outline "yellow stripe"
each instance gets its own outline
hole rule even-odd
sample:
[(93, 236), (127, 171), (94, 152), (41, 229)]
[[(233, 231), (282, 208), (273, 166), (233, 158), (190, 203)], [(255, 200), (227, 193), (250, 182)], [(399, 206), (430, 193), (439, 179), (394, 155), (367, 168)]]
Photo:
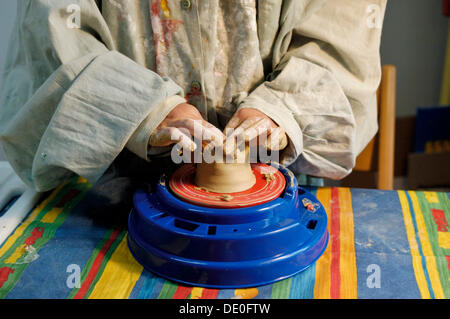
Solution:
[(418, 248), (418, 244), (415, 238), (415, 233), (412, 219), (407, 198), (404, 191), (398, 191), (399, 198), (402, 209), (403, 216), (407, 237), (409, 242), (412, 259), (412, 263), (415, 275), (419, 290), (423, 299), (430, 299), (430, 295), (425, 277), (424, 271), (422, 267), (421, 257)]
[(448, 232), (438, 232), (438, 240), (439, 246), (445, 249), (450, 249), (450, 233)]
[(430, 203), (439, 203), (439, 200), (436, 192), (432, 192), (426, 191), (424, 193), (426, 200)]
[(26, 250), (26, 245), (24, 244), (18, 247), (17, 247), (13, 254), (7, 259), (5, 261), (6, 264), (15, 264), (20, 257), (25, 254)]
[(29, 216), (29, 217), (24, 220), (11, 235), (8, 239), (0, 249), (0, 257), (4, 255), (14, 244), (17, 240), (23, 233), (28, 226), (34, 221), (39, 214), (45, 207), (57, 194), (65, 185), (64, 184), (52, 191), (51, 195), (35, 208)]
[(417, 196), (415, 192), (409, 191), (410, 196), (415, 214), (418, 231), (419, 238), (421, 243), (422, 250), (425, 257), (426, 265), (430, 279), (435, 298), (440, 299), (444, 299), (445, 297), (441, 283), (437, 267), (436, 261), (436, 257), (433, 252), (429, 239), (424, 218), (421, 210)]
[(88, 183), (88, 180), (80, 176), (79, 176), (77, 180), (77, 183), (80, 184)]
[[(62, 212), (65, 207), (53, 207), (50, 211), (46, 213), (44, 217), (41, 220), (41, 222), (48, 223), (54, 223), (55, 221)], [(77, 180), (77, 184), (83, 184), (88, 182), (85, 178), (81, 177), (78, 177)]]
[(202, 295), (204, 288), (198, 287), (194, 287), (191, 292), (191, 294), (190, 298), (193, 299), (200, 299)]
[[(317, 260), (316, 265), (315, 285), (314, 290), (314, 298), (319, 299), (329, 299), (330, 297), (331, 273), (330, 269), (331, 263), (331, 246), (329, 243), (323, 255)], [(316, 196), (323, 206), (327, 214), (328, 220), (328, 233), (330, 230), (330, 211), (331, 189), (328, 187), (324, 188), (318, 188)]]
[(340, 297), (344, 299), (357, 299), (357, 277), (356, 258), (354, 242), (354, 224), (351, 194), (349, 188), (338, 188), (339, 196), (340, 220), (340, 274), (341, 278)]
[(255, 298), (258, 294), (259, 293), (258, 288), (246, 288), (242, 289), (235, 289), (234, 295), (235, 293), (235, 298), (240, 299), (250, 299)]
[(41, 220), (41, 222), (48, 223), (54, 223), (56, 219), (60, 214), (62, 212), (63, 208), (57, 207), (53, 207), (50, 211), (45, 214)]
[(105, 268), (100, 278), (89, 297), (89, 299), (127, 299), (140, 276), (143, 268), (132, 256), (127, 246), (126, 239), (126, 235), (124, 237), (119, 245), (112, 255)]

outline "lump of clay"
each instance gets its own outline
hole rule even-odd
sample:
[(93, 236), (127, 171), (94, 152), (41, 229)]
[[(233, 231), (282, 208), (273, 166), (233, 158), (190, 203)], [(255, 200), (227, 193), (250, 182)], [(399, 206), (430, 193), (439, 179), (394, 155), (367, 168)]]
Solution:
[(196, 169), (195, 182), (198, 187), (201, 187), (209, 191), (219, 193), (231, 193), (244, 191), (250, 188), (255, 184), (256, 179), (251, 168), (250, 163), (198, 163)]

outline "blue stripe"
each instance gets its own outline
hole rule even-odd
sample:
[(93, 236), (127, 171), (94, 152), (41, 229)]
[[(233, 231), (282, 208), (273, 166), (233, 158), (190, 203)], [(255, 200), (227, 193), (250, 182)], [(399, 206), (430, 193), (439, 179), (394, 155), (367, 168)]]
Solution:
[(235, 297), (235, 292), (234, 294), (235, 289), (220, 289), (218, 293), (217, 299), (230, 299), (234, 297)]
[(131, 299), (138, 299), (138, 297), (142, 288), (144, 283), (146, 280), (145, 270), (143, 270), (138, 280), (135, 284), (128, 298)]
[[(403, 218), (402, 208), (397, 191), (386, 191), (367, 189), (351, 189), (354, 224), (354, 238), (357, 270), (358, 298), (367, 299), (412, 299), (421, 298), (414, 272), (410, 251), (410, 247)], [(379, 266), (379, 276), (381, 287), (377, 288), (372, 285), (376, 274), (373, 269), (373, 265)]]
[(266, 285), (257, 287), (258, 291), (258, 295), (253, 299), (268, 299), (270, 298), (273, 285), (274, 284), (270, 284)]
[(298, 274), (293, 277), (291, 282), (289, 299), (314, 299), (314, 291), (316, 268), (316, 263), (315, 263), (302, 272)]
[(407, 197), (410, 210), (412, 216), (413, 226), (414, 226), (416, 242), (417, 242), (420, 255), (421, 255), (421, 261), (427, 283), (428, 288), (431, 296), (431, 298), (435, 299), (434, 291), (433, 291), (426, 263), (425, 257), (422, 250), (420, 238), (418, 235), (418, 229), (416, 221), (415, 214), (412, 202), (408, 192), (406, 190), (405, 193)]
[(138, 294), (137, 299), (151, 299), (156, 298), (158, 294), (159, 294), (164, 282), (164, 279), (163, 279), (152, 274), (146, 271), (144, 271), (145, 275), (145, 279), (141, 289)]
[(158, 280), (155, 282), (153, 290), (151, 294), (150, 299), (156, 299), (159, 295), (165, 282), (166, 281), (162, 278), (157, 277)]

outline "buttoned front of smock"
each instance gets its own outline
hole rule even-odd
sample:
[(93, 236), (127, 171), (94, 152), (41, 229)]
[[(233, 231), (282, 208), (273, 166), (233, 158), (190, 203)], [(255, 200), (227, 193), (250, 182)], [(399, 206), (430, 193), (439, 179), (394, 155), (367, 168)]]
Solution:
[(377, 131), (376, 92), (380, 78), (379, 43), (386, 0), (353, 0), (232, 0), (228, 1), (172, 0), (80, 0), (76, 6), (69, 0), (20, 0), (18, 4), (18, 14), (6, 64), (0, 102), (0, 139), (9, 161), (25, 182), (39, 190), (47, 190), (55, 187), (75, 173), (95, 182), (101, 176), (125, 147), (147, 160), (149, 135), (173, 108), (186, 101), (196, 106), (205, 119), (222, 129), (238, 108), (255, 108), (264, 113), (285, 129), (289, 140), (288, 147), (281, 153), (281, 161), (296, 172), (335, 179), (344, 177), (352, 170), (356, 156)]
[(262, 61), (259, 51), (259, 44), (257, 32), (256, 0), (224, 1), (215, 0), (207, 1), (181, 1), (181, 6), (175, 1), (151, 0), (150, 17), (153, 33), (155, 61), (155, 70), (159, 75), (169, 77), (184, 89), (187, 101), (197, 107), (204, 118), (216, 126), (220, 126), (217, 113), (230, 115), (235, 112), (237, 105), (231, 101), (237, 97), (247, 93), (264, 80), (264, 74)]

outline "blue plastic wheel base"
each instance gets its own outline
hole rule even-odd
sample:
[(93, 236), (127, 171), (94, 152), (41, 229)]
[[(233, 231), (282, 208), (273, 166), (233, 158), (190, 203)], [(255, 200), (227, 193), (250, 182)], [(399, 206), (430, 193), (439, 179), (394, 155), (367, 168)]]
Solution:
[(165, 178), (161, 179), (155, 192), (150, 193), (140, 190), (135, 193), (133, 207), (129, 217), (128, 246), (135, 259), (148, 270), (163, 277), (183, 284), (213, 288), (237, 288), (252, 287), (267, 284), (287, 278), (304, 270), (316, 261), (323, 253), (328, 243), (327, 216), (323, 207), (313, 195), (298, 186), (295, 176), (286, 168), (276, 165), (286, 178), (286, 188), (280, 197), (268, 203), (246, 208), (226, 209), (211, 208), (196, 206), (182, 201), (173, 195), (166, 185)]

